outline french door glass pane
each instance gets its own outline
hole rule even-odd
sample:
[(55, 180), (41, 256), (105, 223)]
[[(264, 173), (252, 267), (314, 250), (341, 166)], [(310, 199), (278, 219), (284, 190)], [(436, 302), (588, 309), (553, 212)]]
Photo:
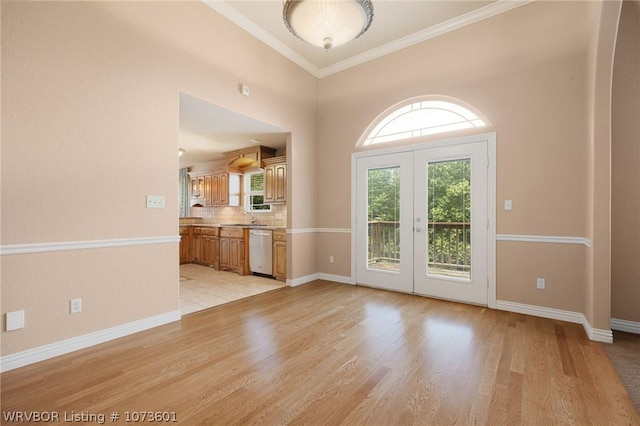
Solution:
[(368, 260), (367, 264), (369, 269), (393, 271), (400, 272), (400, 167), (369, 169), (367, 178), (368, 196)]
[(427, 204), (428, 232), (427, 245), (427, 275), (435, 275), (443, 277), (470, 279), (471, 269), (471, 159), (466, 159), (427, 163), (427, 189), (428, 193)]

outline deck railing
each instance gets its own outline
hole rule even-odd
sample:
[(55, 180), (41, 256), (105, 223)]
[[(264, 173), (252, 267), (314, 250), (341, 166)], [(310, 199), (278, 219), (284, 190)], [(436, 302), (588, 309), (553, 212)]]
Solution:
[[(427, 260), (429, 267), (445, 270), (466, 272), (470, 270), (471, 260), (471, 236), (470, 223), (462, 222), (428, 222)], [(377, 220), (368, 222), (369, 230), (369, 263), (397, 263), (400, 259), (400, 223), (395, 221), (387, 221)]]

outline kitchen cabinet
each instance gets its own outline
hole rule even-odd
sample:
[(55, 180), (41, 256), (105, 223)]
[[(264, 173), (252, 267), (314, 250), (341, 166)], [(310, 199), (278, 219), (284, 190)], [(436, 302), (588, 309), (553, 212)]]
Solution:
[(264, 160), (264, 202), (268, 204), (286, 203), (287, 199), (287, 170), (286, 157), (275, 157)]
[(240, 206), (241, 175), (224, 171), (215, 172), (210, 170), (190, 174), (191, 188), (191, 197), (197, 199), (196, 203), (206, 206)]
[(191, 260), (195, 263), (211, 266), (215, 266), (218, 240), (218, 228), (212, 227), (193, 227), (192, 242), (191, 248), (192, 252)]
[(203, 235), (201, 245), (201, 263), (210, 266), (214, 266), (216, 258), (216, 245), (218, 238), (215, 236)]
[(182, 226), (181, 225), (179, 235), (180, 233), (179, 254), (180, 264), (188, 263), (192, 262), (192, 244), (191, 227), (187, 226)]
[(204, 193), (205, 205), (207, 206), (211, 205), (212, 195), (212, 176), (208, 175), (207, 175), (203, 177), (204, 181)]
[(276, 279), (282, 281), (286, 281), (286, 231), (283, 229), (277, 229), (273, 231), (273, 274)]
[(219, 243), (218, 264), (218, 270), (226, 270), (236, 272), (240, 275), (246, 275), (249, 273), (248, 262), (248, 228), (238, 227), (220, 227)]
[(190, 178), (190, 189), (191, 193), (190, 194), (191, 198), (204, 198), (204, 192), (205, 194), (204, 185), (204, 176), (194, 176)]
[(193, 228), (192, 233), (193, 231), (192, 238), (192, 247), (191, 258), (194, 263), (200, 263), (201, 253), (201, 243), (202, 241), (200, 231), (201, 233), (201, 228)]

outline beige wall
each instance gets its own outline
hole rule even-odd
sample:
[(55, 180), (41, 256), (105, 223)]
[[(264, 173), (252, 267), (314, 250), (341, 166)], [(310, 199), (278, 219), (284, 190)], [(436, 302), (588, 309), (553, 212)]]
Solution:
[(640, 322), (640, 171), (637, 167), (640, 163), (640, 1), (624, 1), (622, 8), (614, 62), (612, 116), (612, 253), (611, 259), (612, 275), (612, 318)]
[[(168, 236), (178, 236), (177, 196), (179, 93), (184, 92), (292, 132), (287, 148), (291, 181), (288, 226), (309, 228), (315, 226), (315, 151), (317, 132), (317, 80), (200, 2), (20, 2), (2, 1), (2, 245)], [(2, 256), (2, 313), (25, 309), (26, 328), (2, 334), (2, 356), (12, 353), (179, 309), (177, 242), (158, 245)], [(314, 235), (309, 236), (299, 249), (292, 240), (293, 259), (315, 266)], [(164, 194), (167, 208), (161, 210), (144, 208), (146, 194)], [(68, 301), (72, 297), (83, 297), (83, 313), (68, 315)], [(241, 96), (238, 88), (241, 83), (251, 86), (251, 97)]]
[[(585, 237), (594, 239), (594, 247), (498, 241), (497, 289), (499, 299), (585, 313), (594, 327), (609, 328), (608, 170), (607, 65), (615, 36), (616, 2), (606, 8), (595, 2), (536, 2), (317, 81), (310, 75), (199, 2), (2, 2), (2, 170), (1, 245), (166, 236), (177, 235), (177, 209), (150, 210), (143, 207), (146, 194), (164, 194), (167, 206), (177, 205), (178, 93), (183, 92), (292, 132), (287, 144), (289, 187), (288, 277), (294, 281), (320, 273), (351, 276), (349, 234), (334, 231), (351, 227), (351, 155), (367, 126), (389, 106), (408, 98), (431, 93), (463, 99), (486, 115), (497, 135), (497, 204), (513, 199), (513, 211), (497, 210), (497, 233)], [(27, 327), (22, 330), (2, 333), (2, 356), (178, 309), (177, 243), (143, 246), (1, 256), (1, 313), (25, 308)], [(614, 309), (627, 319), (639, 320), (626, 313), (638, 306), (618, 304), (638, 293), (624, 284), (614, 287)], [(69, 298), (82, 296), (85, 307), (80, 315), (67, 315)], [(546, 291), (534, 290), (536, 276), (547, 278)], [(242, 97), (237, 89), (240, 83), (251, 86), (251, 97)]]
[[(588, 108), (592, 78), (589, 68), (591, 39), (598, 40), (599, 34), (592, 18), (601, 14), (590, 2), (536, 2), (320, 80), (319, 226), (323, 228), (349, 228), (351, 215), (350, 157), (363, 132), (380, 113), (402, 100), (421, 95), (445, 95), (461, 99), (481, 111), (490, 121), (497, 137), (497, 234), (591, 237), (589, 210), (591, 197), (587, 189), (590, 173), (592, 117)], [(581, 245), (544, 244), (498, 241), (497, 288), (498, 299), (584, 313), (587, 296), (590, 266), (587, 261), (588, 247)], [(341, 251), (344, 235), (329, 233), (319, 240), (320, 272), (350, 275), (346, 266), (337, 271), (325, 261), (326, 254)], [(535, 277), (545, 277), (548, 283), (545, 291), (535, 290)], [(504, 211), (501, 207), (504, 199), (513, 199), (513, 211)], [(596, 326), (606, 329), (609, 325), (598, 317)], [(608, 283), (600, 283), (601, 287), (608, 291)], [(610, 309), (606, 301), (603, 310)]]

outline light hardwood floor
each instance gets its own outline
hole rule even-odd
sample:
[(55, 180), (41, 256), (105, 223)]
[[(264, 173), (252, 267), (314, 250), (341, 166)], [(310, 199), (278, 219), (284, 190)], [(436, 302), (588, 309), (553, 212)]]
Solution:
[(1, 410), (47, 410), (104, 413), (120, 412), (122, 425), (126, 411), (174, 411), (180, 424), (260, 424), (431, 425), (468, 424), (491, 425), (514, 424), (547, 425), (640, 425), (640, 419), (600, 344), (589, 341), (580, 325), (366, 288), (319, 281), (294, 288), (287, 287), (185, 316), (178, 322), (2, 374)]

